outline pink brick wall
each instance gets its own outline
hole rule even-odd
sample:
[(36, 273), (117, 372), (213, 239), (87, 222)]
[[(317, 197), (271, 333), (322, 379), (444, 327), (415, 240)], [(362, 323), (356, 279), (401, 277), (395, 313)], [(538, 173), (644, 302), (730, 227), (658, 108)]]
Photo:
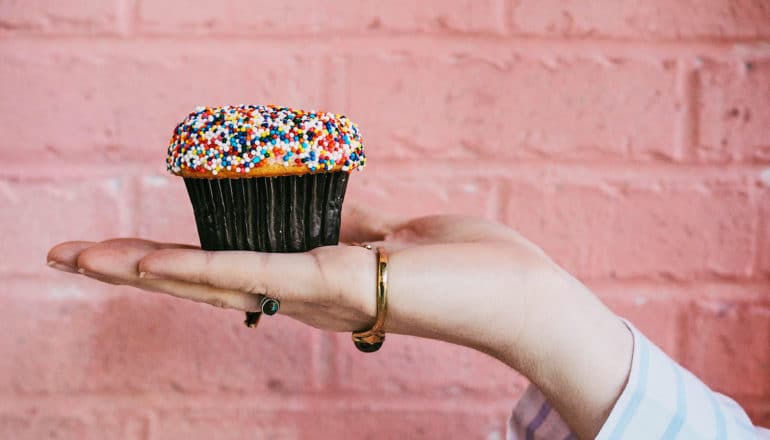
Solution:
[[(367, 134), (370, 168), (352, 179), (350, 197), (403, 213), (470, 213), (506, 222), (530, 237), (596, 290), (617, 312), (632, 319), (660, 345), (716, 389), (734, 395), (759, 423), (770, 424), (770, 4), (765, 0), (420, 0), (314, 1), (0, 0), (0, 215), (3, 258), (0, 262), (0, 438), (104, 438), (105, 432), (125, 439), (200, 438), (501, 438), (505, 416), (526, 383), (488, 357), (445, 344), (393, 337), (379, 355), (357, 354), (347, 336), (320, 333), (282, 317), (270, 319), (256, 334), (241, 326), (239, 314), (58, 274), (44, 267), (45, 249), (59, 240), (134, 235), (167, 240), (195, 241), (193, 218), (181, 182), (164, 175), (164, 149), (173, 124), (196, 104), (274, 103), (347, 112)], [(436, 161), (429, 168), (419, 161), (427, 155)]]

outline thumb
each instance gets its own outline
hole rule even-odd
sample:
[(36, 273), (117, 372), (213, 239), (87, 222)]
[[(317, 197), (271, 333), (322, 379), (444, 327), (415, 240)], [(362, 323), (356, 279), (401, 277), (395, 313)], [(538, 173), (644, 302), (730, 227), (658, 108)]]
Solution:
[(348, 202), (343, 205), (340, 241), (347, 243), (364, 243), (375, 242), (384, 240), (386, 236), (403, 223), (404, 220), (392, 214), (376, 210), (368, 207), (363, 204), (352, 202)]

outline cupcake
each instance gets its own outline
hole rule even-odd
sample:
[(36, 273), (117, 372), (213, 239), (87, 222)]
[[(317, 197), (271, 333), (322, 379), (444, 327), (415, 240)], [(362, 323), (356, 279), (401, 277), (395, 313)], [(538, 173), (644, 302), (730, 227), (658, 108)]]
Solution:
[[(321, 246), (338, 244), (341, 210), (349, 174), (365, 165), (362, 141), (357, 125), (342, 115), (293, 109), (286, 107), (244, 105), (219, 107), (201, 107), (186, 117), (175, 129), (168, 148), (167, 168), (171, 173), (183, 177), (192, 205), (201, 246), (205, 250), (247, 250), (267, 252), (302, 252)], [(255, 325), (260, 313), (247, 312), (247, 325)]]

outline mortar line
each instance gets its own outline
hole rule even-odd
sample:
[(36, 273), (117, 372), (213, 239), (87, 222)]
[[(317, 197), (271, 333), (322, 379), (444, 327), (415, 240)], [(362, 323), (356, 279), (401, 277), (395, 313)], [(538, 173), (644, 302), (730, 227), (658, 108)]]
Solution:
[(231, 50), (240, 45), (251, 48), (263, 46), (274, 49), (276, 41), (281, 43), (290, 50), (306, 51), (309, 47), (324, 54), (348, 51), (369, 53), (372, 46), (384, 48), (384, 52), (409, 50), (419, 53), (449, 55), (458, 51), (470, 51), (476, 54), (487, 51), (523, 53), (536, 57), (540, 55), (584, 56), (599, 53), (633, 59), (649, 60), (650, 53), (669, 58), (691, 55), (698, 55), (709, 58), (736, 60), (748, 57), (760, 59), (770, 59), (770, 38), (745, 39), (685, 40), (645, 40), (587, 37), (574, 37), (567, 40), (558, 36), (511, 35), (466, 33), (413, 33), (393, 32), (386, 34), (364, 34), (352, 32), (297, 34), (198, 34), (194, 33), (184, 34), (134, 34), (129, 38), (116, 34), (99, 35), (95, 40), (94, 35), (50, 34), (41, 35), (9, 34), (0, 39), (0, 47), (5, 44), (14, 45), (27, 43), (48, 45), (55, 40), (58, 48), (65, 44), (107, 45), (112, 50), (116, 44), (146, 47), (147, 43), (155, 43), (149, 47), (182, 42), (196, 44), (197, 49), (206, 44), (219, 45), (226, 42)]
[[(248, 411), (253, 410), (299, 412), (304, 412), (310, 407), (324, 411), (335, 411), (365, 408), (378, 408), (384, 411), (400, 412), (404, 411), (437, 412), (463, 412), (482, 413), (491, 410), (509, 410), (513, 402), (521, 395), (487, 396), (456, 396), (456, 399), (449, 399), (445, 396), (424, 397), (417, 395), (388, 395), (354, 394), (338, 392), (330, 395), (300, 394), (288, 397), (283, 395), (237, 396), (211, 393), (194, 396), (170, 393), (136, 394), (130, 395), (119, 393), (86, 394), (68, 393), (31, 396), (32, 395), (0, 395), (0, 411), (23, 411), (27, 408), (51, 407), (58, 408), (67, 408), (75, 406), (86, 406), (95, 409), (115, 410), (128, 407), (140, 406), (157, 410), (180, 408), (191, 409), (204, 409), (215, 407), (222, 410), (229, 409)], [(519, 374), (511, 370), (512, 379)]]
[[(680, 177), (692, 174), (699, 178), (741, 176), (759, 180), (761, 172), (767, 169), (770, 164), (758, 162), (705, 163), (673, 163), (667, 160), (631, 161), (618, 157), (597, 162), (586, 160), (577, 161), (512, 158), (512, 163), (501, 163), (497, 160), (485, 160), (481, 158), (472, 158), (476, 167), (458, 166), (456, 159), (437, 159), (433, 161), (437, 175), (456, 176), (496, 176), (514, 179), (520, 177), (531, 180), (533, 168), (541, 171), (546, 167), (551, 173), (545, 179), (550, 181), (564, 173), (572, 177), (566, 180), (575, 180), (584, 174), (607, 179), (631, 178), (635, 176), (662, 177)], [(132, 176), (161, 175), (154, 169), (149, 169), (144, 161), (83, 161), (73, 157), (72, 162), (62, 161), (50, 164), (50, 168), (39, 162), (31, 161), (27, 163), (22, 159), (6, 159), (15, 166), (0, 170), (0, 180), (10, 180), (30, 182), (49, 182), (72, 181), (119, 176)], [(424, 170), (424, 166), (402, 159), (370, 158), (371, 172), (368, 168), (362, 173), (379, 174), (383, 173), (407, 175)], [(478, 169), (484, 169), (484, 174), (479, 173)], [(55, 173), (46, 173), (49, 169)]]
[(682, 108), (677, 118), (675, 140), (675, 157), (680, 160), (684, 160), (693, 161), (695, 156), (694, 152), (697, 144), (697, 117), (698, 119), (696, 89), (697, 83), (695, 79), (696, 74), (693, 67), (693, 63), (692, 59), (686, 58), (677, 59), (676, 82), (677, 103)]

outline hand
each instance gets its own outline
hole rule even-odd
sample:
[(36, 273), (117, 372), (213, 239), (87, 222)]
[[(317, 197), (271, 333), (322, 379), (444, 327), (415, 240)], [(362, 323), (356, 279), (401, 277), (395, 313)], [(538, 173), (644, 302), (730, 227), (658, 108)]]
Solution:
[[(375, 258), (373, 252), (354, 246), (345, 245), (325, 247), (301, 254), (276, 254), (241, 251), (206, 252), (196, 247), (129, 238), (108, 240), (100, 243), (79, 241), (59, 244), (49, 251), (48, 261), (64, 271), (78, 272), (104, 282), (129, 285), (223, 307), (248, 311), (259, 310), (259, 300), (264, 294), (281, 300), (281, 313), (321, 329), (336, 331), (352, 331), (367, 327), (372, 322), (375, 312)], [(483, 321), (490, 311), (483, 307), (485, 291), (510, 291), (502, 274), (514, 266), (525, 272), (534, 272), (548, 260), (542, 252), (513, 231), (500, 225), (476, 219), (444, 216), (402, 221), (372, 213), (354, 205), (346, 208), (341, 237), (346, 242), (363, 242), (385, 247), (390, 256), (389, 317), (386, 327), (388, 332), (438, 338), (468, 345), (469, 339), (458, 340), (457, 330), (468, 326), (474, 314)], [(521, 286), (531, 290), (537, 286)]]
[[(348, 204), (344, 211), (341, 235), (343, 241), (365, 242), (385, 248), (390, 255), (387, 332), (439, 339), (481, 350), (503, 361), (535, 382), (574, 431), (585, 438), (595, 435), (621, 391), (630, 367), (631, 337), (624, 325), (578, 282), (549, 259), (541, 250), (505, 226), (478, 219), (448, 216), (438, 216), (401, 221)], [(318, 328), (335, 331), (354, 331), (370, 326), (375, 316), (376, 254), (361, 247), (344, 245), (323, 247), (305, 253), (282, 254), (241, 251), (203, 251), (195, 247), (130, 239), (118, 239), (101, 242), (68, 242), (57, 245), (48, 253), (49, 264), (59, 269), (80, 273), (101, 281), (133, 286), (219, 306), (247, 311), (259, 310), (261, 294), (281, 300), (281, 313)]]

